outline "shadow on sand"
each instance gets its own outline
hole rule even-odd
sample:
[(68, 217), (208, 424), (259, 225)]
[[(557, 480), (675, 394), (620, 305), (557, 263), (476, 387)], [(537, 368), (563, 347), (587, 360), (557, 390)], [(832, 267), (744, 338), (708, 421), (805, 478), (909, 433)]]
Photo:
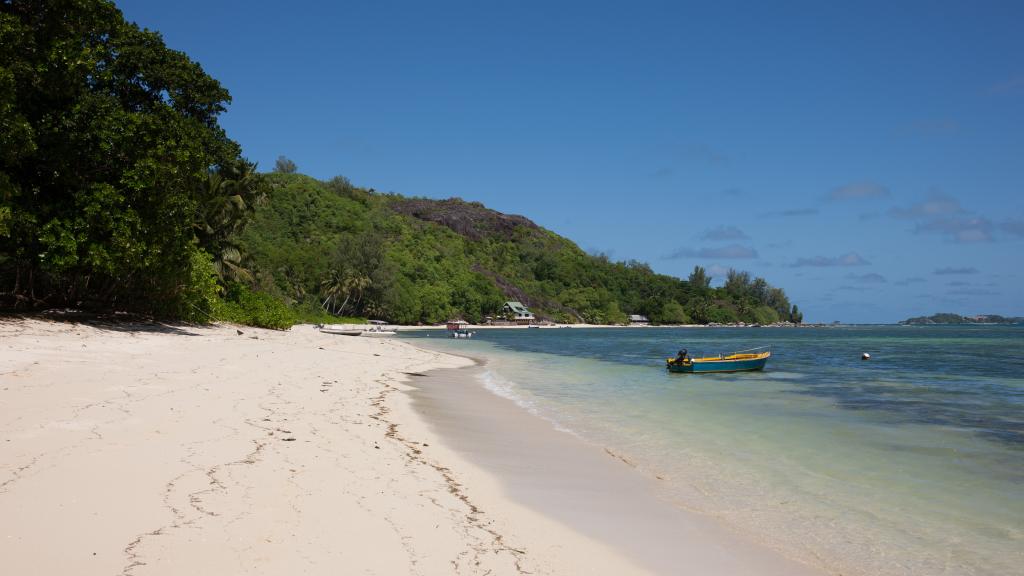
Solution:
[(161, 322), (152, 318), (123, 313), (97, 313), (65, 309), (27, 313), (20, 313), (0, 312), (0, 321), (37, 320), (73, 324), (81, 324), (101, 330), (128, 333), (157, 333), (184, 336), (198, 336), (208, 326), (179, 323), (173, 324)]

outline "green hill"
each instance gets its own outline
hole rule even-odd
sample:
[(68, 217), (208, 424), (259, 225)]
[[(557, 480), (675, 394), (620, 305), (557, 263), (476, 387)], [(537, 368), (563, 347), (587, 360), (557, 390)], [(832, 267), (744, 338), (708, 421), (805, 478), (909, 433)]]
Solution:
[(625, 323), (627, 314), (642, 314), (660, 323), (756, 322), (767, 323), (800, 318), (782, 291), (744, 273), (731, 273), (725, 288), (709, 289), (707, 279), (696, 278), (691, 282), (653, 272), (646, 263), (613, 261), (586, 253), (575, 244), (521, 216), (507, 215), (461, 199), (434, 200), (379, 193), (353, 186), (342, 177), (325, 183), (299, 174), (267, 174), (268, 195), (256, 208), (249, 225), (235, 239), (256, 289), (277, 296), (295, 307), (323, 307), (335, 314), (380, 318), (399, 323), (436, 323), (458, 316), (475, 323), (498, 313), (505, 300), (519, 300), (541, 318), (564, 322)]
[[(259, 174), (217, 122), (230, 100), (227, 90), (186, 55), (165, 46), (159, 33), (138, 28), (108, 1), (62, 3), (59, 10), (44, 2), (17, 3), (0, 12), (0, 34), (5, 40), (0, 65), (0, 310), (24, 311), (67, 308), (100, 312), (129, 312), (166, 319), (201, 322), (218, 319), (282, 328), (298, 321), (336, 321), (337, 316), (373, 317), (404, 323), (432, 323), (458, 316), (475, 322), (498, 313), (505, 300), (519, 300), (542, 318), (570, 322), (621, 323), (633, 312), (662, 323), (800, 320), (783, 291), (744, 273), (731, 272), (724, 288), (714, 290), (700, 268), (686, 281), (654, 273), (645, 263), (612, 261), (584, 253), (577, 245), (519, 216), (506, 215), (456, 199), (439, 201), (388, 195), (354, 187), (341, 177), (325, 183), (295, 173)], [(283, 161), (280, 172), (294, 172), (294, 163)]]

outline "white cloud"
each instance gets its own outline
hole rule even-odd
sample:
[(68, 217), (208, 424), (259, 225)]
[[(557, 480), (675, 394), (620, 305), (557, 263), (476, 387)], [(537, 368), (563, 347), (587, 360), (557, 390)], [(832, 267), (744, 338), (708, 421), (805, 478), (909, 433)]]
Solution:
[(886, 278), (879, 274), (875, 273), (868, 273), (864, 274), (851, 274), (847, 275), (847, 278), (863, 283), (885, 283), (887, 282)]
[(906, 219), (927, 219), (965, 213), (967, 212), (956, 199), (939, 192), (932, 192), (925, 200), (903, 208), (895, 207), (890, 210), (890, 215), (897, 218)]
[(799, 258), (791, 267), (822, 267), (845, 266), (854, 266), (867, 265), (870, 263), (854, 251), (849, 253), (834, 257), (819, 256), (807, 258)]
[(731, 240), (741, 240), (749, 238), (743, 231), (733, 226), (718, 226), (718, 227), (711, 229), (705, 231), (701, 236), (702, 239), (714, 241)]
[(680, 249), (667, 256), (666, 259), (696, 258), (709, 259), (753, 259), (758, 258), (758, 254), (754, 248), (742, 246), (737, 244), (731, 244), (723, 247), (718, 247), (694, 249), (686, 248)]

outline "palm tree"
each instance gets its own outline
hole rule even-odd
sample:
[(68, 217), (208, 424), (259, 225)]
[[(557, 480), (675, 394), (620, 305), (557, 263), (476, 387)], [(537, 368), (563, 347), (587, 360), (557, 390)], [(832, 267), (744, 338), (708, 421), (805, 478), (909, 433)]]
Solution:
[(256, 164), (240, 158), (237, 162), (219, 167), (215, 170), (211, 170), (199, 194), (200, 198), (193, 229), (200, 246), (212, 255), (218, 275), (222, 281), (252, 281), (252, 273), (243, 266), (243, 254), (234, 240), (244, 227), (256, 206), (264, 201), (266, 196), (263, 180), (256, 171)]
[[(335, 269), (331, 269), (328, 278), (321, 282), (322, 294), (325, 298), (321, 305), (323, 309), (328, 311), (335, 315), (340, 315), (348, 305), (355, 296), (354, 304), (358, 304), (362, 299), (365, 292), (372, 284), (371, 279), (367, 276), (349, 271), (340, 272)], [(338, 300), (344, 299), (338, 306)]]
[(328, 273), (328, 277), (321, 282), (321, 293), (326, 297), (320, 306), (325, 310), (333, 313), (333, 307), (329, 307), (330, 302), (337, 300), (345, 291), (346, 276), (335, 269), (331, 269)]

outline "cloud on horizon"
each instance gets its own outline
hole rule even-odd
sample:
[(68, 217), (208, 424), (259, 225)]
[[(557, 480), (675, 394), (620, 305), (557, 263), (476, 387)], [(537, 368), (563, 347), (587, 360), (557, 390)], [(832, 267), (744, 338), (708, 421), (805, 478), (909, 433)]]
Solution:
[(848, 184), (834, 189), (828, 194), (827, 199), (831, 201), (837, 201), (888, 197), (890, 194), (888, 188), (879, 184), (868, 182)]
[(723, 278), (727, 275), (730, 268), (716, 264), (707, 267), (706, 272), (711, 279), (718, 279)]
[(701, 239), (713, 241), (736, 240), (742, 240), (749, 239), (748, 235), (734, 226), (719, 226), (715, 228), (707, 230), (700, 236)]
[(742, 246), (737, 244), (732, 244), (722, 247), (707, 247), (698, 249), (686, 248), (680, 249), (663, 258), (671, 260), (686, 258), (717, 259), (754, 259), (758, 258), (758, 253), (754, 248)]
[(867, 265), (871, 263), (853, 251), (839, 256), (833, 257), (818, 256), (809, 258), (800, 258), (790, 266), (792, 267), (823, 267), (846, 266), (856, 266)]
[(1000, 292), (978, 288), (957, 288), (959, 289), (948, 290), (946, 294), (954, 295), (977, 296), (993, 296), (1000, 295)]
[(945, 267), (944, 268), (934, 269), (934, 275), (967, 275), (980, 273), (975, 267)]
[(886, 283), (887, 281), (885, 277), (876, 273), (868, 273), (864, 274), (848, 274), (846, 278), (863, 283)]
[(949, 216), (956, 214), (963, 214), (967, 212), (955, 198), (933, 190), (924, 201), (918, 202), (906, 207), (892, 207), (888, 213), (895, 218), (915, 220)]
[(956, 243), (969, 243), (992, 242), (997, 238), (996, 232), (1000, 231), (1012, 236), (1024, 237), (1024, 219), (1011, 218), (998, 224), (986, 217), (964, 208), (957, 199), (939, 192), (932, 191), (925, 200), (903, 207), (892, 207), (888, 214), (894, 218), (913, 221), (915, 225), (912, 231), (917, 234), (936, 234)]
[(917, 225), (914, 233), (936, 233), (943, 235), (957, 243), (991, 242), (993, 238), (992, 234), (994, 227), (991, 221), (983, 217), (951, 217), (947, 218), (937, 218)]

